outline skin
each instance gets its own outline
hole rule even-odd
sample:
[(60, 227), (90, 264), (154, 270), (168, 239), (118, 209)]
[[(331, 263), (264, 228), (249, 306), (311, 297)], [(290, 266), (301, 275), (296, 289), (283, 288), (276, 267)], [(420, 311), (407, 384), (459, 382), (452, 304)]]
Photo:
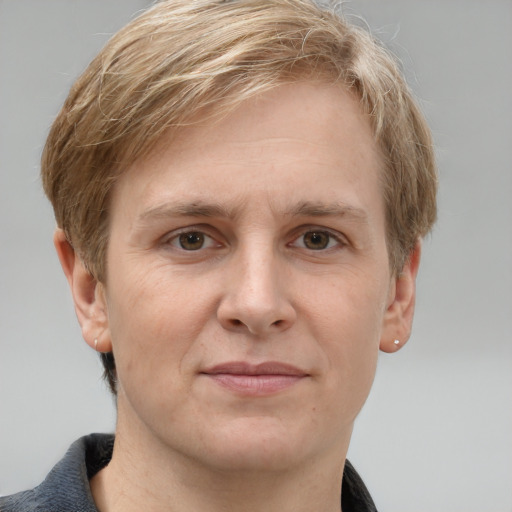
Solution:
[[(410, 337), (420, 249), (418, 245), (398, 278), (390, 273), (385, 234), (385, 219), (380, 177), (381, 163), (368, 120), (361, 112), (356, 98), (338, 87), (307, 83), (286, 84), (249, 101), (214, 125), (198, 124), (182, 130), (178, 138), (164, 140), (150, 157), (134, 163), (116, 183), (112, 199), (106, 283), (97, 283), (86, 271), (59, 229), (54, 238), (72, 292), (85, 341), (103, 351), (114, 350), (118, 375), (118, 419), (113, 461), (90, 481), (93, 495), (101, 512), (123, 510), (310, 510), (339, 511), (341, 478), (354, 420), (368, 395), (374, 377), (378, 350), (394, 351)], [(234, 370), (224, 371), (228, 362), (238, 362)]]

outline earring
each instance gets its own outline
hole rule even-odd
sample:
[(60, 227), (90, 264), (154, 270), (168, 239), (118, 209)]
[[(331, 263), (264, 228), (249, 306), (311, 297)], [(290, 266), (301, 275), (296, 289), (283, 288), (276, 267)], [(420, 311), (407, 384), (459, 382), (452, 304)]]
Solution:
[(393, 343), (394, 343), (394, 345), (398, 346), (400, 344), (400, 340), (396, 339), (395, 339)]
[(98, 350), (98, 340), (99, 339), (95, 338), (94, 343), (94, 348), (97, 352)]

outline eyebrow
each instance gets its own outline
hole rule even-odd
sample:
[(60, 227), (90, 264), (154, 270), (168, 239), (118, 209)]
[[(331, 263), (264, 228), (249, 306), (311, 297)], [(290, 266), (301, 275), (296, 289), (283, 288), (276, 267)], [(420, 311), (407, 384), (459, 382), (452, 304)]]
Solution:
[[(174, 217), (201, 217), (210, 218), (214, 217), (227, 218), (236, 218), (240, 210), (238, 207), (232, 208), (228, 208), (224, 205), (219, 203), (205, 203), (197, 201), (195, 202), (167, 203), (150, 208), (141, 213), (137, 220), (141, 223), (151, 219), (162, 219)], [(308, 217), (345, 217), (360, 223), (368, 224), (368, 216), (365, 210), (342, 203), (337, 202), (333, 203), (329, 203), (310, 201), (304, 201), (283, 212), (284, 216), (297, 217), (303, 216)]]
[(285, 214), (292, 216), (323, 217), (346, 217), (361, 223), (368, 224), (368, 216), (365, 210), (342, 203), (333, 203), (313, 202), (307, 201), (301, 203), (295, 207), (285, 212)]
[(224, 205), (217, 203), (188, 202), (178, 203), (173, 203), (171, 204), (167, 203), (150, 208), (144, 211), (139, 215), (138, 220), (143, 222), (149, 219), (156, 219), (174, 217), (226, 217), (230, 218), (235, 216), (235, 211), (229, 209)]
[(175, 217), (201, 217), (210, 218), (214, 217), (221, 218), (236, 218), (236, 209), (231, 209), (219, 203), (204, 203), (199, 201), (187, 202), (174, 202), (166, 203), (149, 208), (141, 213), (137, 218), (136, 223), (144, 225), (147, 221), (163, 220)]

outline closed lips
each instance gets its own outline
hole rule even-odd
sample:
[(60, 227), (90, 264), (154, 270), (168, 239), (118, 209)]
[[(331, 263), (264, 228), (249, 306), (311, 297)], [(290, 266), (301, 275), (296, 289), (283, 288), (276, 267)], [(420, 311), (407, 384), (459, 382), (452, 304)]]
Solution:
[(201, 371), (201, 373), (211, 375), (225, 374), (236, 375), (248, 375), (252, 376), (265, 375), (275, 375), (296, 376), (298, 377), (307, 376), (307, 372), (288, 364), (277, 362), (266, 362), (258, 364), (251, 364), (244, 362), (229, 362), (213, 366), (205, 370)]
[(231, 362), (214, 366), (200, 373), (210, 378), (220, 386), (238, 395), (258, 397), (275, 394), (291, 387), (304, 378), (309, 375), (300, 369), (290, 365), (277, 362), (267, 362), (255, 365), (242, 362)]

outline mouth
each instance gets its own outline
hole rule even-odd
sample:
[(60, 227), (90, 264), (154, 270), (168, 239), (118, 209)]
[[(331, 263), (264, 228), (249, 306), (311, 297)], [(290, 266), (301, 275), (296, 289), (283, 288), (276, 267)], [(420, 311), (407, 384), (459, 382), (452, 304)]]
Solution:
[(216, 365), (201, 372), (201, 374), (207, 377), (220, 386), (235, 393), (250, 396), (263, 396), (277, 393), (293, 386), (303, 379), (309, 377), (308, 373), (294, 366), (278, 362), (267, 362), (255, 365), (244, 362), (229, 362)]

